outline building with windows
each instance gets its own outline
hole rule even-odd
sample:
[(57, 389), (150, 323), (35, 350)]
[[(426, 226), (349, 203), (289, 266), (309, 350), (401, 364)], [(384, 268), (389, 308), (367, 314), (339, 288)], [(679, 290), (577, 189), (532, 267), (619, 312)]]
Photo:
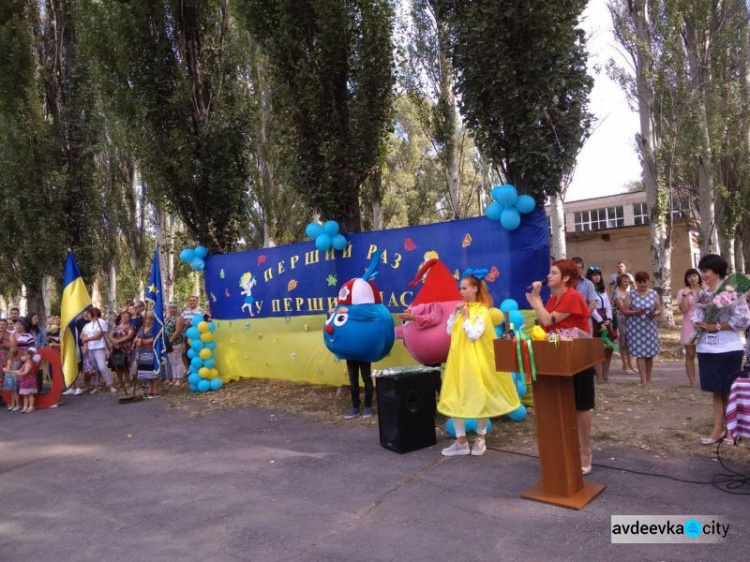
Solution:
[[(649, 212), (645, 192), (634, 192), (564, 203), (567, 252), (568, 257), (580, 256), (589, 265), (597, 265), (601, 267), (606, 277), (615, 272), (617, 263), (623, 260), (631, 273), (642, 270), (652, 275), (650, 252)], [(694, 229), (695, 221), (691, 219), (694, 215), (687, 201), (676, 198), (670, 204), (669, 209), (672, 222), (672, 263), (673, 287), (679, 288), (685, 270), (695, 266), (700, 258), (698, 236)]]

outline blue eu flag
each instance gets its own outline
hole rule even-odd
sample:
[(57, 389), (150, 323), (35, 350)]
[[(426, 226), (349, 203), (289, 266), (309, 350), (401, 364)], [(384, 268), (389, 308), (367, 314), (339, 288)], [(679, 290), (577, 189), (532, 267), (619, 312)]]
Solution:
[(154, 342), (153, 346), (154, 354), (154, 367), (155, 373), (161, 375), (166, 373), (166, 335), (164, 329), (164, 311), (159, 252), (158, 245), (155, 250), (145, 299), (151, 306), (155, 316), (154, 329)]

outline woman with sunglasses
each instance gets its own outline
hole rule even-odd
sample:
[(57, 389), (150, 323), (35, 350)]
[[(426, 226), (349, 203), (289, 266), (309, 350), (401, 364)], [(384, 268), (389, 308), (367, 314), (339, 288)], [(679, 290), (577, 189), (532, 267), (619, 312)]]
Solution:
[(636, 358), (642, 387), (646, 388), (650, 386), (653, 367), (653, 357), (660, 355), (660, 344), (656, 318), (661, 315), (662, 310), (659, 297), (655, 290), (649, 288), (648, 284), (650, 279), (649, 273), (640, 271), (635, 274), (636, 289), (630, 293), (630, 308), (623, 311), (628, 318), (628, 341), (630, 355)]
[[(601, 337), (601, 333), (602, 329), (606, 330), (608, 336), (611, 340), (613, 334), (612, 323), (613, 316), (612, 309), (606, 290), (601, 270), (598, 266), (589, 266), (587, 273), (586, 278), (592, 282), (596, 289), (597, 301), (596, 308), (592, 311), (593, 337)], [(604, 362), (595, 365), (596, 377), (597, 381), (608, 381), (608, 375), (612, 358), (613, 350), (610, 346), (605, 346), (605, 357)]]

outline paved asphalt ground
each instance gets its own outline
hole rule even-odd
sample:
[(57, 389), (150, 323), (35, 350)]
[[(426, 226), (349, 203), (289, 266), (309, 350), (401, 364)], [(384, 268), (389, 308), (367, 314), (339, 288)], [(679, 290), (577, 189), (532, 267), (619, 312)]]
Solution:
[[(69, 397), (61, 408), (24, 415), (0, 412), (0, 561), (286, 561), (546, 561), (567, 560), (608, 561), (748, 560), (750, 549), (750, 498), (723, 493), (710, 485), (691, 484), (597, 467), (588, 480), (608, 485), (605, 493), (579, 512), (519, 499), (519, 492), (538, 481), (536, 459), (491, 450), (483, 457), (441, 458), (438, 446), (401, 456), (381, 448), (375, 427), (321, 425), (297, 416), (250, 408), (190, 419), (157, 400), (118, 406), (110, 396)], [(695, 514), (724, 516), (731, 526), (726, 543), (719, 545), (611, 545), (610, 516), (614, 514)], [(604, 464), (707, 482), (721, 469), (715, 461), (694, 457), (660, 461), (639, 451), (611, 448), (594, 460)], [(668, 381), (672, 373), (661, 371), (656, 378)], [(749, 463), (737, 468), (750, 473)]]

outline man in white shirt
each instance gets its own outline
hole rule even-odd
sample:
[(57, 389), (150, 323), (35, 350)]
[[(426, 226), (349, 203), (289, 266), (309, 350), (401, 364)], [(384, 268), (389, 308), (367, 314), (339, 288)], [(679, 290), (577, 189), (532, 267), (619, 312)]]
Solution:
[(609, 279), (608, 287), (610, 296), (611, 297), (617, 284), (617, 280), (620, 275), (625, 274), (629, 277), (631, 285), (634, 284), (634, 279), (633, 275), (627, 272), (627, 267), (625, 263), (621, 261), (616, 265), (617, 273), (612, 274)]
[(183, 330), (185, 331), (193, 325), (194, 317), (199, 316), (199, 318), (196, 322), (196, 324), (202, 320), (205, 313), (198, 305), (198, 296), (191, 296), (188, 300), (187, 305), (183, 310), (181, 314), (183, 319)]

